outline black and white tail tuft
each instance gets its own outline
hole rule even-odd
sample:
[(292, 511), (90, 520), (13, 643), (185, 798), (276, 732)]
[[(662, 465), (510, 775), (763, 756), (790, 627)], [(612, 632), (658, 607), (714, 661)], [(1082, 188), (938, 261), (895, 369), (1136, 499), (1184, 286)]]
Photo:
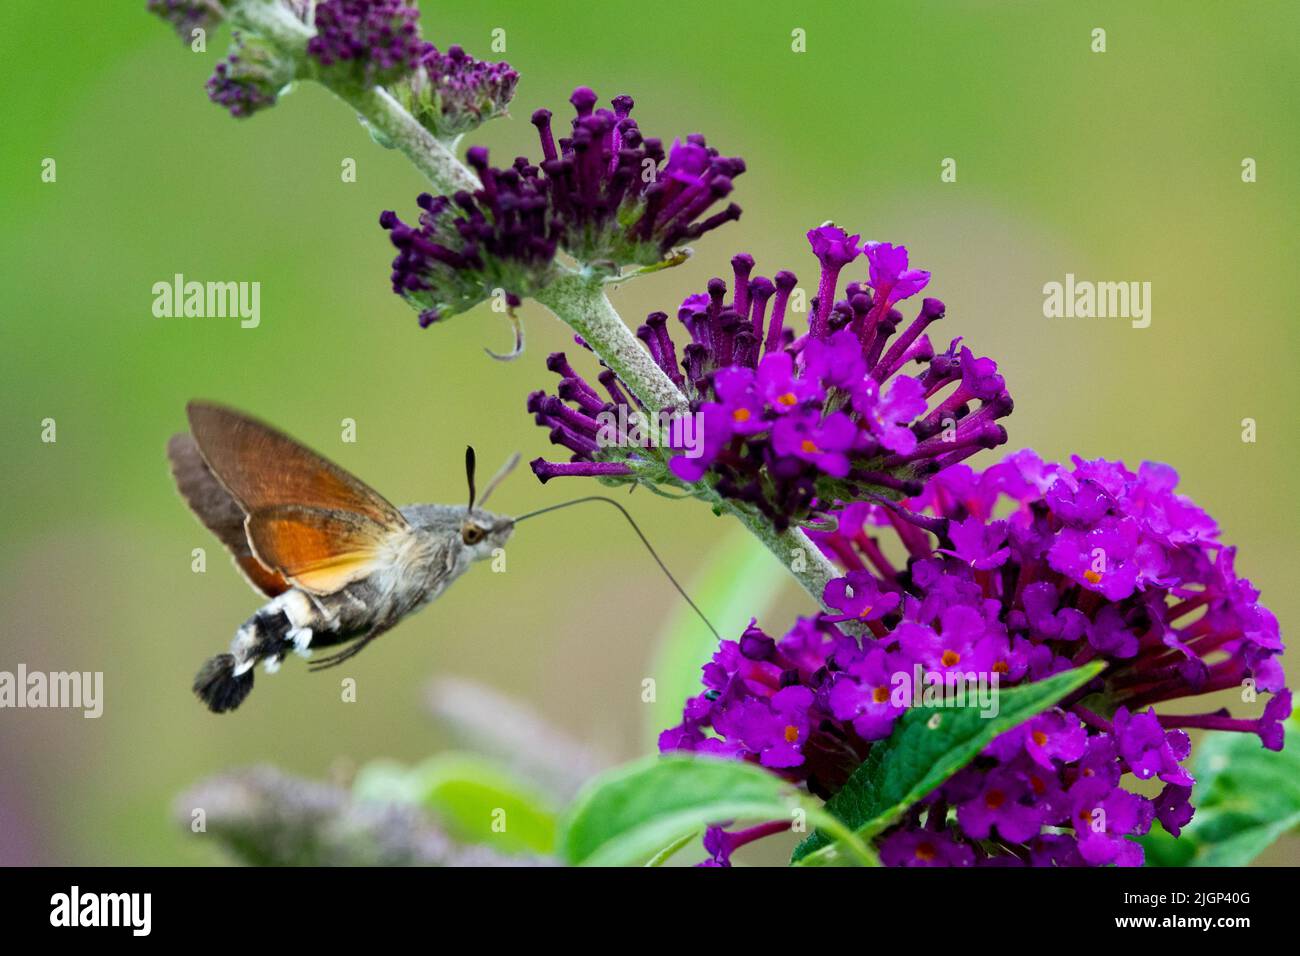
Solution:
[(206, 661), (196, 676), (192, 688), (195, 693), (213, 713), (223, 713), (237, 708), (252, 690), (254, 679), (253, 669), (249, 668), (241, 674), (235, 675), (235, 657), (225, 652)]

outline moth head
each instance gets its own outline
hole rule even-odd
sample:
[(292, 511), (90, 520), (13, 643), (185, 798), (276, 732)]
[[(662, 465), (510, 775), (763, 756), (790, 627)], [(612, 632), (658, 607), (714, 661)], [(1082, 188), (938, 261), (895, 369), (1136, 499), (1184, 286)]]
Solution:
[(490, 481), (481, 498), (477, 497), (475, 483), (475, 454), (472, 447), (466, 447), (466, 472), (469, 489), (469, 502), (459, 529), (463, 544), (474, 552), (475, 557), (480, 559), (488, 556), (496, 549), (504, 545), (513, 530), (514, 520), (488, 512), (477, 506), (484, 503), (499, 483), (517, 464), (519, 457), (517, 452)]
[(475, 557), (482, 558), (490, 556), (493, 550), (503, 546), (513, 532), (514, 526), (513, 519), (478, 509), (466, 513), (460, 525), (460, 535), (463, 545), (475, 553)]

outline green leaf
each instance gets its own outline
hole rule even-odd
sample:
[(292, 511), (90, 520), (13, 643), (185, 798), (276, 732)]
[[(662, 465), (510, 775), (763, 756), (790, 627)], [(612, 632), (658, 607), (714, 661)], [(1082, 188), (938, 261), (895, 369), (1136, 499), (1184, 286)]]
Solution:
[[(753, 616), (761, 619), (776, 604), (789, 573), (747, 533), (734, 528), (710, 554), (706, 567), (688, 584), (687, 591), (722, 636), (737, 639)], [(702, 692), (700, 669), (717, 649), (717, 641), (690, 608), (679, 600), (657, 639), (657, 650), (650, 672), (656, 679), (656, 701), (647, 711), (647, 745), (655, 749), (660, 731), (680, 724), (685, 700)]]
[[(895, 822), (903, 812), (970, 762), (993, 738), (1044, 711), (1098, 675), (1104, 666), (1102, 662), (1093, 662), (1034, 683), (998, 691), (998, 715), (984, 718), (977, 706), (958, 708), (913, 707), (900, 718), (891, 736), (874, 744), (869, 754), (838, 793), (826, 805), (827, 810), (866, 842)], [(804, 865), (823, 865), (833, 861), (842, 852), (822, 831), (815, 831), (796, 848), (791, 861)]]
[(358, 775), (353, 791), (359, 798), (418, 804), (428, 809), (451, 836), (461, 842), (487, 845), (503, 853), (552, 853), (555, 845), (556, 813), (545, 796), (498, 763), (475, 755), (447, 751), (408, 769), (387, 760), (367, 765)]
[(661, 867), (675, 854), (700, 836), (700, 831), (692, 830), (678, 838), (654, 854), (646, 863), (645, 867)]
[[(751, 763), (698, 755), (677, 754), (648, 758), (613, 769), (592, 781), (580, 794), (559, 827), (558, 851), (569, 864), (599, 866), (638, 865), (664, 857), (664, 852), (706, 826), (734, 820), (808, 819), (832, 826), (836, 823), (823, 815), (816, 801), (779, 777)], [(855, 851), (862, 862), (871, 862), (870, 854), (855, 840), (849, 851)]]
[(1141, 840), (1150, 866), (1246, 866), (1282, 835), (1300, 825), (1300, 734), (1289, 721), (1285, 749), (1280, 752), (1267, 751), (1255, 735), (1223, 732), (1207, 734), (1197, 746), (1193, 770), (1197, 781), (1191, 799), (1196, 813), (1177, 839), (1157, 824)]

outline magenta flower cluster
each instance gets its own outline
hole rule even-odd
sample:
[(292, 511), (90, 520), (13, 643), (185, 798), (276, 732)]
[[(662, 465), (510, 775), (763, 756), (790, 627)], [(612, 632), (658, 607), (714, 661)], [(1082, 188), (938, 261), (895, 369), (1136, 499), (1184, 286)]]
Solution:
[[(979, 473), (959, 464), (931, 478), (922, 494), (902, 504), (857, 502), (841, 508), (837, 530), (813, 536), (847, 571), (828, 586), (824, 600), (837, 613), (802, 620), (777, 641), (752, 625), (738, 641), (725, 641), (703, 672), (704, 692), (687, 703), (681, 724), (661, 735), (660, 749), (711, 752), (757, 762), (827, 798), (839, 790), (876, 741), (888, 736), (908, 703), (895, 693), (903, 674), (976, 675), (1009, 687), (1101, 659), (1106, 666), (1100, 677), (1052, 709), (993, 740), (980, 757), (915, 806), (877, 842), (884, 862), (896, 865), (1137, 865), (1143, 861), (1138, 837), (1156, 820), (1176, 836), (1192, 817), (1189, 728), (1254, 733), (1268, 749), (1280, 750), (1292, 700), (1278, 659), (1283, 649), (1276, 619), (1234, 569), (1235, 549), (1221, 544), (1215, 521), (1175, 489), (1177, 476), (1168, 466), (1145, 463), (1135, 472), (1113, 462), (1075, 460), (1072, 467), (1048, 464), (1024, 450)], [(1226, 690), (1240, 691), (1252, 718), (1216, 707), (1196, 713), (1183, 702)], [(1159, 781), (1158, 796), (1142, 796), (1131, 787), (1134, 780)], [(906, 563), (891, 560), (881, 538), (887, 532)], [(714, 834), (709, 840), (730, 854), (737, 842)], [(843, 630), (850, 620), (866, 634), (860, 640)]]
[[(744, 254), (734, 257), (731, 295), (723, 279), (711, 280), (705, 293), (688, 297), (676, 313), (691, 339), (679, 356), (664, 313), (652, 313), (637, 332), (656, 364), (682, 389), (698, 418), (702, 446), (694, 456), (679, 450), (667, 464), (671, 476), (686, 486), (707, 479), (723, 496), (750, 504), (781, 529), (830, 509), (837, 500), (851, 500), (875, 493), (894, 498), (919, 492), (923, 478), (1007, 439), (998, 420), (1011, 412), (1012, 401), (992, 359), (977, 357), (956, 338), (940, 352), (925, 331), (945, 314), (942, 301), (927, 298), (907, 325), (895, 305), (925, 289), (930, 273), (909, 268), (907, 249), (887, 243), (867, 243), (827, 224), (807, 234), (821, 267), (816, 296), (810, 301), (807, 329), (796, 336), (790, 306), (798, 279), (784, 270), (771, 279), (752, 275), (755, 260)], [(569, 370), (563, 374), (559, 396), (532, 395), (528, 406), (555, 441), (573, 452), (571, 462), (533, 461), (533, 470), (543, 480), (562, 475), (597, 475), (611, 479), (643, 480), (645, 456), (627, 455), (625, 442), (598, 443), (599, 412), (613, 410)], [(850, 281), (838, 295), (841, 270), (862, 258), (867, 266), (866, 281)], [(921, 366), (916, 375), (903, 372), (909, 366)], [(622, 390), (610, 396), (618, 405)]]

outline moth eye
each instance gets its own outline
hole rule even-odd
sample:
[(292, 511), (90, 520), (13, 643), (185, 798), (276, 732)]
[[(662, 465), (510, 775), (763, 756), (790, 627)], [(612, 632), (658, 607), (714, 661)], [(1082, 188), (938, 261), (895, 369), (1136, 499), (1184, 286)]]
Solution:
[(465, 544), (470, 545), (474, 545), (480, 542), (484, 538), (485, 532), (475, 525), (466, 525), (462, 530), (462, 538)]

